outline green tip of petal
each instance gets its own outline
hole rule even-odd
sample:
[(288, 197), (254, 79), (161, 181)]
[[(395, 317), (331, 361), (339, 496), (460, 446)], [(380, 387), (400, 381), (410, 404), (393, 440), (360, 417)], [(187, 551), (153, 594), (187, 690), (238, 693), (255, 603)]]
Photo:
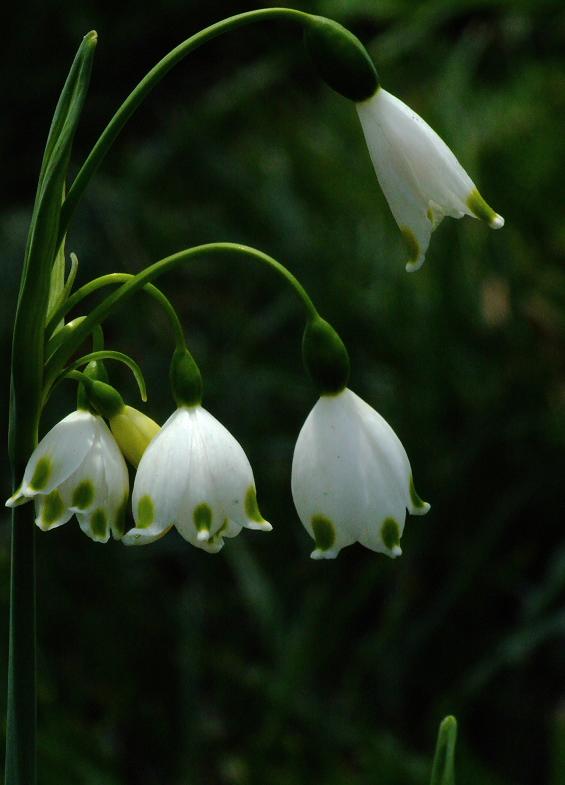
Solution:
[(153, 523), (155, 516), (155, 511), (153, 501), (149, 495), (145, 495), (139, 499), (138, 506), (138, 515), (136, 524), (137, 528), (142, 529), (148, 528)]
[(37, 462), (30, 484), (30, 488), (35, 491), (41, 491), (47, 484), (52, 471), (52, 462), (50, 456), (45, 455)]
[(411, 504), (412, 506), (410, 512), (414, 515), (425, 515), (430, 509), (430, 504), (422, 500), (416, 491), (414, 484), (413, 477), (410, 476), (409, 488)]
[(311, 521), (313, 535), (317, 546), (311, 557), (315, 559), (326, 558), (335, 558), (338, 552), (332, 549), (335, 542), (335, 526), (328, 518), (322, 515), (313, 515)]
[(36, 522), (41, 530), (47, 530), (56, 524), (62, 516), (65, 510), (65, 506), (61, 496), (58, 490), (54, 490), (50, 494), (46, 496), (41, 509), (40, 517)]
[(321, 550), (318, 548), (311, 552), (310, 558), (314, 560), (324, 560), (335, 559), (338, 554), (338, 550)]
[(91, 505), (94, 498), (94, 487), (92, 482), (88, 480), (83, 480), (75, 489), (73, 493), (71, 506), (79, 510), (85, 510)]
[(495, 212), (486, 202), (476, 188), (471, 193), (467, 200), (467, 205), (469, 209), (475, 217), (486, 222), (491, 228), (496, 229), (502, 228), (505, 222), (503, 217)]
[(267, 523), (259, 511), (256, 494), (256, 489), (250, 485), (246, 493), (244, 504), (245, 512), (248, 518), (253, 522), (262, 524)]
[(92, 539), (95, 541), (106, 541), (108, 537), (108, 520), (105, 512), (101, 509), (97, 509), (92, 515), (90, 523), (92, 534)]
[(30, 499), (22, 493), (21, 484), (19, 487), (13, 494), (5, 503), (5, 507), (12, 508), (18, 506), (27, 502)]
[(420, 246), (416, 237), (412, 230), (405, 226), (399, 228), (407, 244), (408, 248), (409, 257), (406, 263), (405, 268), (407, 272), (413, 272), (419, 269), (423, 264), (425, 257), (421, 250)]
[(126, 529), (126, 523), (128, 500), (128, 495), (126, 495), (122, 503), (117, 510), (112, 524), (111, 525), (112, 534), (114, 539), (119, 540), (124, 536)]
[(385, 546), (388, 550), (391, 556), (395, 557), (401, 555), (402, 552), (400, 546), (400, 527), (396, 520), (391, 517), (387, 517), (383, 522), (380, 529), (383, 542)]

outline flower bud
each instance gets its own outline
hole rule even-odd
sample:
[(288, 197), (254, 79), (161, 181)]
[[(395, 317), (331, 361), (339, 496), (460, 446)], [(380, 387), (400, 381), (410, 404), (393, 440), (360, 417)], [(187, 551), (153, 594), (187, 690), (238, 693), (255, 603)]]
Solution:
[(347, 350), (338, 334), (330, 324), (324, 319), (318, 317), (308, 322), (303, 335), (302, 349), (304, 365), (321, 395), (331, 395), (339, 393), (346, 387), (349, 376), (350, 366)]
[(142, 456), (150, 442), (159, 431), (160, 427), (156, 422), (143, 413), (126, 404), (117, 414), (110, 418), (110, 429), (122, 452), (131, 465), (137, 468)]
[(322, 78), (334, 90), (345, 97), (356, 102), (364, 101), (372, 97), (379, 87), (378, 74), (370, 56), (359, 39), (348, 30), (334, 21), (320, 16), (311, 16), (305, 28), (305, 45)]

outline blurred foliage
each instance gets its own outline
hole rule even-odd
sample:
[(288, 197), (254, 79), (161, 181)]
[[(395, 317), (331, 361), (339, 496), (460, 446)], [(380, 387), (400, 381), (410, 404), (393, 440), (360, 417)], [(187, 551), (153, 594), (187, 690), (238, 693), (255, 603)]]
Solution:
[[(257, 246), (289, 264), (350, 347), (353, 388), (387, 418), (404, 442), (431, 514), (407, 521), (402, 559), (392, 562), (356, 545), (330, 564), (309, 561), (310, 543), (292, 507), (289, 482), (293, 443), (314, 396), (300, 365), (301, 313), (292, 296), (269, 272), (244, 263), (202, 262), (162, 283), (180, 311), (205, 378), (207, 407), (241, 440), (255, 468), (262, 510), (277, 527), (271, 536), (244, 533), (213, 558), (171, 534), (146, 550), (95, 546), (72, 524), (38, 538), (40, 781), (42, 785), (297, 785), (422, 785), (429, 781), (435, 729), (446, 712), (459, 717), (458, 785), (565, 784), (565, 610), (564, 466), (565, 422), (565, 225), (563, 210), (565, 75), (565, 14), (561, 0), (321, 0), (296, 6), (334, 17), (351, 27), (369, 46), (385, 85), (425, 117), (453, 148), (489, 202), (506, 217), (506, 227), (496, 234), (473, 220), (445, 221), (434, 235), (423, 271), (405, 275), (402, 240), (376, 183), (353, 107), (318, 82), (291, 25), (258, 25), (208, 45), (171, 73), (122, 134), (77, 213), (68, 248), (80, 256), (79, 284), (102, 272), (135, 270), (184, 246), (228, 239)], [(73, 157), (77, 166), (123, 97), (162, 54), (202, 26), (254, 5), (223, 0), (163, 0), (157, 5), (29, 1), (10, 9), (4, 49), (0, 236), (3, 250), (0, 339), (6, 369), (20, 263), (41, 154), (54, 104), (81, 34), (94, 27), (101, 35), (92, 87)], [(171, 342), (163, 317), (141, 295), (107, 325), (107, 343), (138, 358), (149, 380), (151, 412), (163, 420), (172, 409), (166, 379)], [(6, 667), (9, 526), (6, 514), (0, 533), (1, 666)], [(71, 384), (45, 413), (45, 429), (72, 406)], [(136, 394), (128, 375), (112, 368), (113, 377), (134, 403)], [(7, 373), (2, 376), (2, 412), (7, 413)], [(2, 494), (9, 495), (8, 468), (3, 462)]]

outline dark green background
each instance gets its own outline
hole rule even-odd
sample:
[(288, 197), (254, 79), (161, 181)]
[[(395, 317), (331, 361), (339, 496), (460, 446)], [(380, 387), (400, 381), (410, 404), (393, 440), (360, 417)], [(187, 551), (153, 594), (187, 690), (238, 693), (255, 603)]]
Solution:
[[(473, 220), (445, 221), (434, 235), (423, 270), (406, 275), (402, 240), (376, 182), (354, 109), (319, 81), (292, 26), (268, 23), (213, 42), (172, 72), (122, 134), (77, 212), (67, 248), (79, 254), (79, 283), (105, 271), (133, 271), (188, 245), (217, 240), (241, 241), (272, 253), (296, 272), (348, 345), (353, 365), (351, 386), (386, 417), (406, 445), (421, 494), (433, 504), (429, 516), (407, 520), (402, 559), (393, 562), (355, 545), (327, 564), (310, 561), (310, 541), (292, 508), (289, 483), (293, 443), (315, 396), (299, 361), (302, 314), (292, 295), (271, 273), (246, 262), (206, 261), (162, 281), (182, 316), (206, 384), (206, 406), (239, 438), (254, 465), (262, 511), (276, 526), (271, 536), (244, 532), (215, 558), (194, 549), (174, 533), (145, 550), (91, 544), (74, 522), (49, 534), (38, 533), (40, 785), (423, 785), (427, 781), (437, 723), (448, 711), (459, 717), (458, 784), (565, 784), (565, 569), (564, 494), (565, 396), (565, 229), (563, 203), (565, 80), (565, 17), (561, 2), (482, 0), (319, 0), (299, 7), (338, 18), (367, 43), (386, 86), (426, 118), (452, 147), (489, 202), (507, 219), (498, 233)], [(127, 91), (165, 52), (199, 28), (252, 4), (163, 0), (159, 4), (83, 2), (24, 2), (8, 13), (3, 38), (1, 149), (2, 157), (1, 266), (2, 433), (6, 428), (9, 343), (19, 272), (40, 158), (54, 104), (80, 38), (93, 27), (100, 36), (90, 94), (75, 147), (74, 171)], [(141, 295), (107, 324), (107, 343), (138, 358), (148, 378), (152, 415), (163, 422), (172, 407), (166, 379), (171, 343), (162, 315)], [(8, 597), (8, 515), (0, 528), (0, 665), (5, 671)], [(73, 406), (71, 384), (45, 412), (46, 429)], [(112, 378), (135, 404), (136, 392), (127, 374), (112, 366)], [(3, 462), (1, 491), (9, 496), (8, 470)]]

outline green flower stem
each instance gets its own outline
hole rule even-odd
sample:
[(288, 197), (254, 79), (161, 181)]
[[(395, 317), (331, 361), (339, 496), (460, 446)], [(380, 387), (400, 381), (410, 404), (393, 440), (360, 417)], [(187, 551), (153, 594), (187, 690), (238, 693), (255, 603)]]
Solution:
[(207, 42), (222, 34), (256, 22), (267, 20), (283, 20), (305, 25), (312, 15), (290, 8), (265, 8), (242, 13), (217, 22), (192, 36), (180, 44), (157, 63), (133, 90), (114, 115), (102, 133), (76, 177), (69, 191), (61, 212), (60, 239), (64, 237), (72, 215), (86, 187), (103, 160), (125, 124), (153, 89), (172, 68), (189, 54)]
[[(43, 390), (44, 328), (49, 299), (52, 267), (60, 241), (60, 211), (65, 179), (73, 141), (87, 91), (96, 43), (96, 33), (89, 33), (82, 41), (70, 71), (55, 112), (43, 160), (25, 253), (13, 334), (9, 428), (9, 454), (14, 489), (21, 479), (27, 461), (36, 445)], [(5, 785), (36, 785), (36, 620), (35, 533), (33, 504), (12, 509), (11, 572), (5, 772)]]
[[(136, 276), (128, 273), (111, 273), (94, 279), (79, 289), (64, 302), (59, 307), (50, 319), (46, 327), (46, 337), (48, 338), (67, 313), (85, 298), (92, 294), (99, 289), (111, 285), (120, 284), (130, 280)], [(161, 305), (168, 317), (173, 330), (177, 348), (182, 349), (186, 347), (183, 328), (175, 309), (169, 300), (160, 289), (151, 284), (147, 284), (142, 288)]]
[(203, 245), (184, 250), (159, 261), (148, 267), (125, 283), (116, 291), (112, 293), (93, 310), (56, 350), (47, 362), (45, 372), (45, 382), (47, 390), (63, 369), (68, 359), (94, 329), (98, 325), (127, 297), (164, 273), (199, 258), (221, 254), (252, 259), (271, 267), (288, 282), (304, 307), (310, 320), (318, 318), (318, 313), (311, 299), (301, 284), (289, 270), (273, 258), (258, 250), (244, 245), (224, 242)]
[(147, 401), (146, 383), (139, 365), (130, 357), (122, 352), (111, 350), (97, 350), (80, 357), (70, 365), (60, 374), (47, 394), (45, 401), (55, 388), (70, 372), (74, 372), (80, 367), (94, 361), (109, 360), (115, 360), (123, 363), (131, 370), (139, 389), (140, 397), (143, 402)]

